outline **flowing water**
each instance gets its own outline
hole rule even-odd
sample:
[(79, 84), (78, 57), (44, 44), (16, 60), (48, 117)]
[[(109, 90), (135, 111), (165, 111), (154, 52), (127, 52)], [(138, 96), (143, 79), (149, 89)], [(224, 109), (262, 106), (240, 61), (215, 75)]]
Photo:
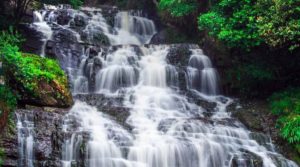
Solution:
[[(53, 39), (53, 34), (60, 30), (67, 30), (74, 38), (76, 43), (81, 43), (95, 44), (94, 46), (87, 45), (78, 49), (77, 56), (65, 47), (61, 47), (57, 49), (64, 58), (59, 61), (68, 74), (72, 86), (73, 94), (104, 94), (107, 98), (114, 97), (122, 97), (122, 107), (129, 109), (129, 115), (126, 120), (127, 127), (95, 107), (78, 100), (67, 115), (62, 126), (64, 133), (68, 134), (63, 143), (61, 161), (63, 167), (70, 167), (74, 165), (93, 167), (235, 167), (256, 166), (273, 167), (277, 166), (288, 167), (297, 167), (295, 163), (286, 159), (276, 152), (269, 138), (265, 136), (263, 144), (255, 140), (253, 133), (248, 130), (237, 120), (231, 117), (225, 108), (233, 102), (233, 100), (220, 94), (218, 85), (219, 77), (210, 60), (197, 45), (189, 45), (188, 51), (190, 52), (187, 63), (182, 68), (170, 63), (169, 55), (176, 45), (147, 45), (156, 31), (155, 24), (140, 11), (117, 11), (113, 17), (113, 25), (109, 24), (103, 10), (94, 8), (84, 8), (80, 11), (55, 8), (34, 13), (36, 29), (42, 32), (45, 41)], [(31, 133), (33, 127), (20, 118), (18, 122), (20, 153), (20, 157), (28, 159), (27, 166), (31, 166), (33, 137)], [(99, 33), (104, 34), (109, 40), (110, 46), (96, 45), (94, 38)], [(70, 18), (65, 25), (58, 24), (59, 12), (67, 12)], [(199, 105), (195, 99), (200, 99), (207, 103), (216, 104), (210, 111), (205, 105)], [(76, 29), (71, 25), (81, 23), (85, 26)], [(185, 90), (180, 85), (181, 80), (185, 80)], [(27, 136), (21, 133), (24, 128), (28, 131)], [(180, 77), (180, 70), (184, 72), (184, 77)], [(46, 47), (42, 47), (42, 56)], [(83, 19), (78, 23), (79, 18)]]
[(22, 166), (33, 167), (34, 155), (33, 157), (34, 152), (33, 147), (34, 149), (34, 124), (32, 120), (28, 119), (27, 114), (17, 114), (17, 125), (18, 145), (18, 151), (19, 157), (18, 166)]

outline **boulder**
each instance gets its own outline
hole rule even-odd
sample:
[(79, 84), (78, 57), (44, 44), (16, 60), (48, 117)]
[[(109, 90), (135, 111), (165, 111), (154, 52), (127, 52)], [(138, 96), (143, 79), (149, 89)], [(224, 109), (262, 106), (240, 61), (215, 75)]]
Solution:
[(73, 102), (72, 96), (70, 92), (66, 74), (63, 71), (60, 67), (57, 62), (50, 59), (40, 57), (36, 55), (21, 53), (17, 52), (8, 56), (15, 56), (15, 61), (6, 61), (5, 76), (7, 80), (7, 85), (19, 95), (19, 100), (20, 104), (28, 104), (40, 106), (62, 107), (66, 108), (71, 106)]

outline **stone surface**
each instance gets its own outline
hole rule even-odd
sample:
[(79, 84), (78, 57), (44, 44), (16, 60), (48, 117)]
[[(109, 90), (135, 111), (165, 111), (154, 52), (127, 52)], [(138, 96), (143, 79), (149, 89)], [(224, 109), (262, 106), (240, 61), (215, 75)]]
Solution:
[[(26, 114), (28, 118), (32, 118), (34, 125), (34, 133), (35, 143), (34, 147), (35, 153), (35, 159), (34, 163), (36, 166), (47, 167), (49, 166), (54, 167), (61, 167), (60, 156), (61, 158), (61, 148), (64, 137), (62, 130), (63, 116), (68, 113), (68, 109), (64, 109), (52, 108), (47, 107), (47, 110), (51, 110), (51, 112), (46, 111), (44, 108), (32, 106), (27, 106), (28, 109), (19, 109), (14, 112), (17, 114)], [(4, 133), (2, 133), (0, 143), (0, 147), (4, 149), (5, 153), (5, 159), (3, 167), (17, 167), (19, 158), (18, 151), (18, 141), (16, 125), (12, 127), (7, 126)], [(15, 118), (14, 122), (17, 122), (16, 117)]]
[(53, 80), (49, 82), (43, 79), (37, 82), (37, 88), (35, 88), (33, 92), (29, 91), (28, 90), (23, 88), (23, 84), (18, 82), (13, 78), (12, 77), (10, 81), (9, 82), (13, 89), (17, 91), (20, 97), (19, 103), (20, 102), (23, 104), (30, 104), (40, 106), (62, 107), (64, 108), (69, 107), (73, 104), (73, 99), (71, 94), (68, 88), (64, 86), (59, 84), (57, 81)]
[[(254, 131), (250, 136), (254, 139), (259, 143), (266, 143), (262, 145), (265, 145), (268, 149), (271, 146), (265, 142), (266, 139), (260, 135), (263, 134), (269, 136), (274, 144), (274, 149), (285, 156), (285, 157), (294, 161), (299, 165), (300, 164), (299, 153), (280, 136), (279, 128), (276, 128), (276, 122), (277, 118), (271, 113), (267, 101), (263, 100), (253, 100), (247, 99), (243, 100), (237, 101), (228, 107), (228, 111), (232, 113), (232, 116), (236, 118), (241, 121), (245, 125), (246, 125), (249, 130)], [(276, 156), (273, 158), (281, 158)]]

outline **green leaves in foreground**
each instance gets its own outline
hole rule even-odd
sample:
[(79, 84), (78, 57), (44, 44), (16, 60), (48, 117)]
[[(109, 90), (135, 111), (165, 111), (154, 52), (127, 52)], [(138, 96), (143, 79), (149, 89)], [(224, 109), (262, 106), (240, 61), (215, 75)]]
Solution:
[(270, 99), (270, 101), (272, 113), (278, 116), (277, 125), (280, 130), (282, 137), (288, 141), (290, 143), (295, 145), (299, 150), (297, 151), (300, 151), (300, 89), (299, 88), (295, 89), (296, 88), (292, 89), (289, 89), (285, 91), (279, 93), (275, 93)]

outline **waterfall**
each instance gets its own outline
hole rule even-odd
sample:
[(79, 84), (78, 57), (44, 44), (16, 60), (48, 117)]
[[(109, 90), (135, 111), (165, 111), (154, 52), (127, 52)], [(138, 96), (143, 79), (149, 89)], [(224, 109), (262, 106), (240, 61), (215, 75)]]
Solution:
[(32, 24), (34, 28), (38, 31), (42, 33), (42, 38), (43, 44), (42, 46), (40, 55), (43, 57), (45, 56), (45, 49), (47, 42), (47, 41), (51, 39), (53, 33), (51, 27), (46, 23), (48, 22), (44, 21), (44, 16), (45, 18), (46, 12), (44, 11), (42, 11), (42, 13), (38, 11), (34, 11), (33, 14), (34, 19), (34, 23)]
[(198, 49), (192, 49), (192, 54), (189, 60), (188, 67), (189, 84), (190, 88), (195, 89), (203, 93), (211, 95), (215, 95), (218, 94), (218, 76), (216, 71), (212, 66), (212, 64), (209, 58), (203, 54), (202, 50)]
[(17, 125), (18, 145), (18, 154), (19, 156), (18, 167), (24, 167), (22, 166), (30, 167), (34, 167), (34, 125), (32, 121), (28, 119), (27, 114), (20, 114), (16, 113), (17, 121)]
[[(41, 12), (36, 12), (34, 25), (41, 23), (46, 25), (53, 36), (46, 39), (54, 43), (49, 52), (55, 54), (69, 77), (74, 95), (80, 94), (84, 97), (92, 96), (93, 102), (101, 106), (87, 104), (91, 101), (77, 100), (63, 121), (62, 125), (64, 139), (61, 146), (61, 166), (66, 167), (77, 166), (100, 167), (244, 167), (254, 167), (258, 166), (269, 167), (298, 167), (295, 163), (285, 158), (274, 149), (269, 138), (265, 136), (263, 144), (255, 140), (253, 133), (246, 128), (242, 123), (231, 116), (226, 108), (235, 100), (222, 96), (218, 86), (219, 76), (211, 61), (197, 45), (186, 45), (185, 50), (188, 55), (178, 54), (177, 59), (187, 59), (178, 63), (170, 60), (175, 51), (181, 45), (149, 45), (150, 40), (156, 32), (155, 24), (140, 11), (120, 11), (85, 7), (80, 10), (57, 8), (46, 9)], [(29, 126), (20, 120), (17, 125), (21, 133), (25, 126), (29, 135), (20, 139), (20, 158), (34, 160), (32, 156), (34, 151), (31, 147), (34, 140), (33, 125)], [(123, 122), (118, 118), (118, 114), (127, 115)], [(197, 101), (202, 101), (212, 107), (207, 106)], [(46, 29), (37, 28), (41, 33)], [(25, 144), (28, 148), (24, 154)]]
[[(122, 166), (127, 166), (128, 162), (122, 158), (121, 150), (114, 141), (114, 138), (119, 138), (125, 140), (131, 140), (131, 135), (125, 130), (124, 130), (107, 116), (97, 111), (97, 109), (79, 101), (75, 103), (75, 104), (67, 116), (66, 122), (68, 122), (68, 117), (76, 116), (79, 126), (76, 130), (76, 133), (73, 133), (69, 139), (65, 141), (64, 145), (63, 156), (63, 167), (72, 167), (72, 161), (75, 161), (79, 159), (79, 148), (82, 142), (82, 137), (81, 133), (88, 130), (90, 140), (87, 142), (86, 147), (87, 155), (86, 155), (88, 167), (96, 167), (103, 166), (107, 167)], [(65, 123), (66, 129), (72, 128), (73, 124)]]

